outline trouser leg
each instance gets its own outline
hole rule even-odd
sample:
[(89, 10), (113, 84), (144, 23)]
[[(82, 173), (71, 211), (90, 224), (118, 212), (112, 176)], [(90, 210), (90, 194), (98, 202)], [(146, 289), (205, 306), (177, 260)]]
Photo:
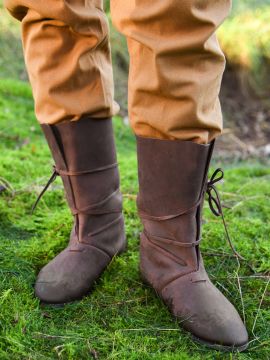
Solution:
[(109, 117), (116, 113), (119, 107), (114, 101), (113, 80), (110, 49), (108, 37), (108, 23), (103, 9), (102, 0), (75, 0), (71, 1), (65, 0), (5, 0), (5, 5), (12, 15), (22, 22), (22, 36), (25, 60), (34, 95), (36, 115), (40, 123), (54, 124), (67, 120), (78, 120), (83, 115), (88, 115), (94, 118), (104, 118)]
[(117, 27), (127, 38), (130, 57), (129, 92), (129, 109), (131, 124), (133, 129), (137, 135), (148, 137), (171, 139), (190, 140), (200, 143), (208, 143), (222, 132), (222, 118), (218, 96), (225, 62), (224, 57), (217, 40), (215, 32), (230, 11), (231, 0), (187, 0), (181, 1), (171, 0), (157, 1), (151, 0), (147, 1), (141, 0), (134, 1), (118, 0), (111, 0), (111, 8), (113, 21)]

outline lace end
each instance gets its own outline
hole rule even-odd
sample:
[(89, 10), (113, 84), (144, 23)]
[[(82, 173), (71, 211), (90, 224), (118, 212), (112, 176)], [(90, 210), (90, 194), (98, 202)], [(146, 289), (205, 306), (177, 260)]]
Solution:
[(30, 215), (31, 214), (32, 216), (40, 200), (49, 187), (55, 180), (58, 175), (58, 173), (55, 167), (53, 168), (53, 172), (50, 178), (45, 186), (41, 192), (38, 196), (36, 200), (31, 209)]
[(215, 216), (221, 216), (226, 236), (226, 238), (231, 249), (233, 253), (237, 258), (241, 260), (245, 260), (245, 258), (240, 255), (236, 250), (234, 246), (230, 237), (222, 207), (223, 208), (224, 207), (221, 202), (220, 198), (219, 193), (215, 185), (218, 182), (223, 179), (224, 175), (224, 173), (222, 169), (218, 168), (213, 174), (207, 184), (206, 191), (208, 195), (208, 201), (210, 209)]

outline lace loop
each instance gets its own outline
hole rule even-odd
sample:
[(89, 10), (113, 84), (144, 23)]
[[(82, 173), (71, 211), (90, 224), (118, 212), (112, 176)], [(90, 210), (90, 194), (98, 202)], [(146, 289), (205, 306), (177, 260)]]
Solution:
[[(215, 184), (222, 180), (224, 177), (224, 173), (222, 169), (219, 168), (215, 170), (207, 184), (206, 191), (206, 192), (208, 196), (208, 200), (209, 206), (212, 212), (215, 216), (221, 216), (222, 214), (222, 207), (220, 199), (219, 194), (215, 186)], [(217, 177), (218, 173), (220, 175)]]
[[(208, 180), (208, 184), (213, 185), (218, 182), (222, 180), (224, 177), (224, 172), (221, 168), (217, 168), (212, 175), (209, 181)], [(219, 174), (220, 174), (219, 177), (215, 177)]]

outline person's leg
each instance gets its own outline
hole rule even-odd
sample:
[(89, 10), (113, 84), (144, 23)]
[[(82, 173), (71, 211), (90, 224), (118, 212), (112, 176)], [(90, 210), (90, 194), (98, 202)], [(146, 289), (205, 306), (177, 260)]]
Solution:
[(5, 0), (5, 5), (12, 15), (22, 22), (22, 36), (25, 61), (33, 91), (37, 118), (40, 123), (55, 124), (67, 120), (78, 120), (85, 114), (94, 118), (105, 118), (110, 117), (118, 111), (118, 105), (114, 102), (113, 83), (110, 48), (108, 37), (108, 23), (105, 14), (102, 9), (102, 0), (45, 0)]
[(136, 134), (140, 136), (168, 139), (190, 140), (206, 144), (220, 134), (222, 126), (222, 120), (218, 95), (225, 63), (223, 54), (216, 39), (215, 31), (230, 11), (230, 0), (185, 0), (181, 1), (167, 0), (158, 2), (153, 0), (146, 1), (142, 0), (133, 1), (117, 0), (111, 0), (112, 17), (115, 25), (127, 38), (130, 57), (129, 96), (129, 110), (131, 125)]
[(205, 271), (199, 248), (201, 237), (201, 216), (204, 197), (206, 190), (212, 200), (210, 205), (218, 205), (213, 210), (218, 216), (222, 211), (218, 198), (213, 199), (215, 192), (214, 183), (221, 175), (220, 171), (207, 183), (207, 175), (213, 149), (215, 137), (221, 133), (222, 120), (218, 96), (224, 65), (224, 57), (216, 38), (215, 31), (230, 11), (231, 0), (190, 0), (138, 1), (111, 0), (114, 23), (127, 38), (130, 55), (129, 100), (129, 111), (131, 124), (137, 139), (139, 179), (138, 209), (144, 228), (141, 238), (140, 257), (140, 268), (143, 279), (154, 288), (167, 305), (171, 312), (196, 339), (210, 347), (226, 350), (242, 350), (246, 348), (248, 340), (246, 329), (234, 307), (210, 281)]
[(64, 303), (80, 298), (88, 292), (115, 254), (125, 250), (125, 240), (121, 193), (119, 189), (119, 180), (111, 117), (118, 109), (118, 105), (113, 100), (113, 84), (107, 20), (102, 8), (102, 0), (58, 0), (6, 0), (5, 5), (12, 15), (22, 22), (22, 32), (25, 60), (34, 94), (36, 114), (44, 132), (55, 161), (55, 170), (50, 182), (59, 174), (62, 178), (68, 203), (74, 216), (74, 224), (68, 247), (40, 271), (36, 284), (35, 293), (43, 301), (49, 303)]

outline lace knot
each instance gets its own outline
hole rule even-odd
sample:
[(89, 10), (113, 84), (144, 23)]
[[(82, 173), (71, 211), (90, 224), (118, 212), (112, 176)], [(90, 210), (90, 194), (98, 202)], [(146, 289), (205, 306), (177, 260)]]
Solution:
[(224, 173), (222, 169), (218, 167), (212, 175), (210, 179), (207, 183), (206, 192), (208, 196), (208, 200), (209, 206), (212, 212), (215, 216), (222, 216), (222, 206), (218, 191), (217, 190), (215, 184), (222, 180), (224, 177)]

